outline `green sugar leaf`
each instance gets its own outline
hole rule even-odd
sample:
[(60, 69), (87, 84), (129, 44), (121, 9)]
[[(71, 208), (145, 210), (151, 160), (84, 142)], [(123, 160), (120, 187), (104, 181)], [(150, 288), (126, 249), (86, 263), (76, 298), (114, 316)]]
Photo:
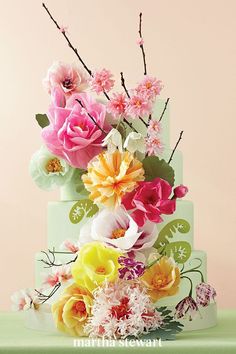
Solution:
[(155, 248), (159, 250), (159, 252), (162, 252), (165, 248), (165, 247), (169, 242), (168, 238), (173, 238), (173, 235), (177, 232), (183, 233), (184, 234), (189, 232), (190, 230), (190, 225), (187, 220), (181, 219), (175, 219), (165, 225), (159, 233), (157, 240), (154, 245)]
[(168, 257), (172, 256), (176, 262), (180, 264), (184, 264), (189, 258), (191, 255), (191, 246), (188, 242), (184, 241), (179, 241), (175, 242), (172, 242), (166, 245), (164, 252)]
[(49, 125), (50, 123), (48, 118), (46, 114), (36, 114), (36, 116), (35, 117), (40, 127), (43, 128)]
[(89, 217), (87, 218), (94, 216), (98, 211), (99, 210), (96, 204), (94, 204), (91, 200), (87, 199), (83, 199), (76, 202), (71, 209), (69, 214), (69, 218), (72, 224), (77, 224), (82, 221), (84, 217)]
[(147, 181), (151, 181), (157, 177), (161, 178), (165, 180), (172, 186), (174, 185), (175, 177), (175, 173), (173, 168), (163, 159), (160, 160), (157, 156), (151, 156), (144, 158), (143, 162), (142, 160), (144, 171), (145, 169), (145, 180)]

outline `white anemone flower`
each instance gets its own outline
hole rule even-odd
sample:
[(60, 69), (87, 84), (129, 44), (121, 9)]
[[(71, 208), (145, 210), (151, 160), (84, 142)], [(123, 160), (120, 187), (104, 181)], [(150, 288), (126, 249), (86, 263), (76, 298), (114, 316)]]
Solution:
[(104, 209), (100, 212), (90, 221), (81, 228), (79, 242), (82, 245), (94, 241), (100, 241), (117, 248), (125, 252), (134, 251), (138, 251), (146, 248), (150, 248), (154, 243), (157, 236), (156, 227), (154, 223), (148, 222), (141, 229), (125, 210), (122, 206), (113, 211), (109, 209)]
[(122, 137), (120, 133), (117, 129), (113, 128), (103, 140), (102, 146), (104, 147), (106, 146), (109, 153), (114, 153), (116, 150), (117, 148), (121, 153), (122, 151)]
[(124, 143), (124, 148), (128, 150), (129, 152), (133, 153), (137, 151), (142, 152), (140, 153), (145, 153), (145, 140), (141, 133), (131, 132), (127, 137)]

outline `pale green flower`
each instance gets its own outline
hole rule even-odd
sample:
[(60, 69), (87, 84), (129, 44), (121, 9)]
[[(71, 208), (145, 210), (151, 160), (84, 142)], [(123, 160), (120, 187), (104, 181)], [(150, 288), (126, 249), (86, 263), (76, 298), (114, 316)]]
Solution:
[(65, 184), (70, 181), (74, 171), (74, 169), (66, 163), (66, 161), (61, 158), (57, 157), (47, 150), (45, 146), (42, 146), (32, 157), (30, 164), (30, 173), (33, 179), (39, 188), (46, 190), (52, 190)]

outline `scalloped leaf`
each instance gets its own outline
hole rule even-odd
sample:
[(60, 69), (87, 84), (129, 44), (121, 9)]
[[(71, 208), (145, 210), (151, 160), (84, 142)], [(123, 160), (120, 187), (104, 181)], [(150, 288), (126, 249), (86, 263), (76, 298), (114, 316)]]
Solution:
[(144, 158), (143, 162), (142, 160), (144, 171), (145, 169), (145, 179), (146, 181), (150, 181), (158, 177), (163, 179), (167, 181), (172, 186), (174, 185), (175, 177), (175, 173), (173, 168), (163, 159), (160, 160), (157, 156), (151, 156)]
[(50, 123), (50, 122), (46, 114), (36, 114), (35, 117), (40, 127), (43, 128), (49, 125)]
[(87, 199), (83, 199), (76, 202), (71, 209), (69, 214), (69, 218), (72, 224), (77, 224), (82, 221), (84, 217), (88, 217), (89, 218), (95, 215), (98, 211), (99, 210), (96, 204), (94, 204), (91, 200)]
[(180, 264), (184, 264), (189, 258), (191, 255), (191, 246), (188, 242), (184, 241), (175, 241), (177, 242), (172, 242), (166, 245), (164, 252), (168, 257), (172, 256), (176, 262)]
[(168, 308), (166, 307), (155, 308), (160, 313), (163, 320), (163, 322), (160, 328), (159, 328), (154, 331), (152, 331), (139, 337), (139, 339), (146, 340), (154, 339), (169, 340), (174, 340), (176, 339), (176, 335), (182, 331), (184, 326), (179, 322), (175, 320), (173, 315), (171, 315), (172, 311), (168, 310)]
[(174, 235), (177, 231), (184, 234), (189, 232), (191, 227), (188, 221), (184, 219), (175, 219), (165, 225), (159, 233), (158, 237), (154, 245), (154, 247), (158, 249), (160, 253), (164, 250), (165, 247), (169, 242), (168, 238), (173, 238), (173, 233)]

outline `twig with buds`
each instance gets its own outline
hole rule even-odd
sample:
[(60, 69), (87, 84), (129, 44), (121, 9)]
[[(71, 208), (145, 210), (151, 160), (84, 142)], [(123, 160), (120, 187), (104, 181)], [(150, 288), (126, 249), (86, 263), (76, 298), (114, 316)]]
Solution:
[(43, 293), (36, 289), (35, 288), (35, 292), (37, 293), (37, 296), (41, 304), (42, 304), (49, 300), (57, 291), (61, 286), (61, 284), (59, 281), (53, 288), (51, 292), (47, 295)]
[(144, 75), (147, 75), (147, 71), (146, 58), (144, 49), (142, 33), (142, 13), (140, 13), (139, 16), (139, 32), (138, 30), (140, 38), (141, 41), (139, 46), (140, 46), (142, 53), (144, 69)]
[(181, 131), (179, 138), (173, 150), (169, 159), (168, 163), (169, 165), (172, 160), (175, 152), (179, 144), (181, 139), (182, 139), (183, 131)]
[(161, 121), (164, 115), (167, 108), (167, 106), (169, 102), (170, 98), (166, 98), (168, 99), (166, 100), (164, 108), (159, 119), (159, 123)]
[[(77, 255), (71, 260), (64, 263), (56, 263), (56, 259), (55, 254), (59, 253), (55, 251), (48, 250), (48, 253), (44, 251), (40, 251), (46, 256), (46, 259), (40, 259), (39, 261), (46, 265), (45, 266), (44, 268), (58, 267), (70, 264), (75, 262), (78, 256)], [(67, 252), (69, 253), (67, 254), (75, 254), (73, 253)]]

